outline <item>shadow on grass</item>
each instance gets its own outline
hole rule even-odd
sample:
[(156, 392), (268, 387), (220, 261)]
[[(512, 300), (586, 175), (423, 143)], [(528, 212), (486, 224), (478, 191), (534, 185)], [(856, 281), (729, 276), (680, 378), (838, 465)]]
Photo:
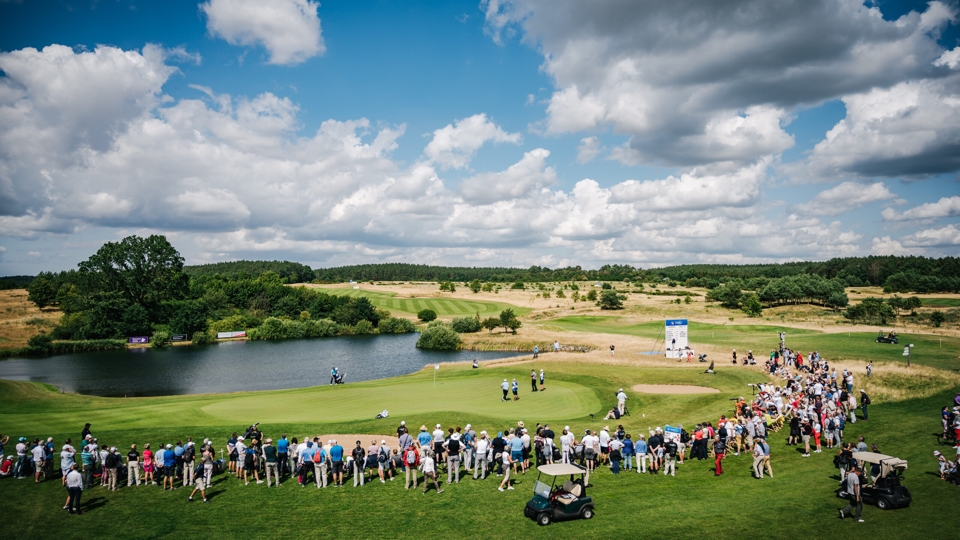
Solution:
[(220, 495), (226, 492), (226, 490), (222, 489), (215, 491), (211, 491), (206, 494), (206, 499), (211, 500)]
[(97, 497), (87, 500), (83, 505), (82, 512), (89, 512), (101, 508), (107, 504), (107, 499), (104, 497)]

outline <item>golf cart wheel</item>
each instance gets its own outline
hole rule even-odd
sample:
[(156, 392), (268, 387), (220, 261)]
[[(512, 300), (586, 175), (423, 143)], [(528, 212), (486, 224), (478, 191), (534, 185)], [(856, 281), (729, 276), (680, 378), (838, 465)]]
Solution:
[(538, 515), (537, 519), (537, 523), (541, 526), (548, 526), (551, 522), (551, 516), (545, 512)]
[(886, 498), (877, 498), (876, 504), (878, 508), (882, 510), (886, 510), (890, 508), (891, 506), (889, 502)]
[(592, 507), (587, 507), (582, 510), (581, 517), (584, 519), (590, 519), (594, 516), (594, 512)]

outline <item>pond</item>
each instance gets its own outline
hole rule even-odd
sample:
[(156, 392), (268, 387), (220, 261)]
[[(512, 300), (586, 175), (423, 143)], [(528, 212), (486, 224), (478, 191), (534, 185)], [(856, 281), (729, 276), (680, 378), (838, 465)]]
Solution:
[(50, 384), (66, 392), (103, 396), (153, 396), (283, 389), (329, 384), (331, 368), (337, 367), (347, 383), (410, 374), (432, 363), (469, 361), (518, 356), (522, 353), (459, 351), (426, 351), (415, 348), (419, 333), (384, 336), (354, 336), (306, 340), (262, 341), (234, 341), (205, 346), (180, 346), (161, 349), (137, 349), (69, 354), (37, 359), (13, 359), (0, 361), (0, 379), (36, 381)]

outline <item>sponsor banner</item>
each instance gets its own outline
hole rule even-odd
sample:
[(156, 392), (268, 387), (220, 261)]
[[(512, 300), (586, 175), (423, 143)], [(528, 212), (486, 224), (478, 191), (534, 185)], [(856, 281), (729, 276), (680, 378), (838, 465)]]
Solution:
[(667, 425), (664, 428), (664, 436), (665, 440), (672, 440), (676, 443), (680, 444), (681, 430), (679, 427)]
[(189, 337), (185, 334), (173, 334), (175, 335), (171, 335), (170, 339), (172, 342), (187, 341)]
[(128, 338), (128, 343), (133, 344), (145, 344), (149, 343), (149, 336), (137, 336)]
[(230, 331), (228, 332), (218, 332), (217, 337), (218, 339), (222, 339), (242, 337), (246, 337), (246, 331)]

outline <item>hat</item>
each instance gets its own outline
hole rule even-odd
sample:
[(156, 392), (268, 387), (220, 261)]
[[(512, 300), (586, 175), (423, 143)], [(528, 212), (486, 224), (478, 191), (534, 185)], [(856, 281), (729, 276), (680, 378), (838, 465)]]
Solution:
[(92, 439), (92, 435), (91, 434), (87, 434), (85, 437), (85, 439)]
[(436, 428), (439, 429), (441, 428), (441, 424), (437, 423), (439, 424), (436, 424)]
[[(273, 442), (272, 438), (266, 438), (264, 442), (269, 444)], [(190, 445), (194, 444), (191, 441)]]
[[(191, 447), (194, 446), (194, 442), (192, 441), (191, 441), (187, 443), (187, 447)], [(266, 443), (267, 442), (271, 442), (271, 439), (267, 439)]]
[(488, 433), (484, 430), (483, 430), (479, 433), (483, 436), (486, 436), (487, 434)]
[(528, 433), (528, 430), (525, 428), (523, 428), (522, 431), (524, 433)]
[(405, 421), (401, 421), (401, 426), (405, 426)]
[(381, 440), (381, 444), (384, 445), (386, 444), (386, 441), (385, 440)]
[(62, 448), (62, 450), (66, 451), (67, 450), (71, 448), (72, 447), (68, 444), (64, 444)]
[(619, 391), (622, 392), (623, 392), (623, 388), (620, 388)]
[(111, 447), (110, 450), (111, 453), (117, 451), (117, 448), (115, 447)]
[(243, 441), (245, 440), (244, 437), (240, 436), (242, 437), (238, 437), (238, 441)]
[(864, 389), (860, 389), (861, 394), (862, 393), (865, 393), (865, 390)]
[(524, 422), (522, 421), (518, 421), (517, 425), (522, 428), (523, 426), (524, 428)]
[(47, 442), (53, 442), (53, 437), (48, 437)]
[(504, 382), (508, 382), (506, 378), (505, 377)]
[(19, 440), (19, 442), (25, 442), (27, 441), (26, 437), (20, 437)]
[(422, 431), (426, 431), (427, 429), (428, 428), (424, 425), (422, 425), (420, 429)]
[(311, 448), (313, 446), (313, 442), (308, 440), (307, 443), (307, 448)]
[(564, 429), (568, 431), (570, 430), (570, 427), (569, 426), (565, 426)]
[(467, 424), (465, 428), (465, 430), (470, 430), (472, 426), (471, 424)]
[(608, 425), (606, 426), (604, 426), (603, 430), (605, 430), (605, 431), (610, 429)]
[(171, 449), (173, 448), (172, 444), (167, 444), (166, 447), (166, 449)]

